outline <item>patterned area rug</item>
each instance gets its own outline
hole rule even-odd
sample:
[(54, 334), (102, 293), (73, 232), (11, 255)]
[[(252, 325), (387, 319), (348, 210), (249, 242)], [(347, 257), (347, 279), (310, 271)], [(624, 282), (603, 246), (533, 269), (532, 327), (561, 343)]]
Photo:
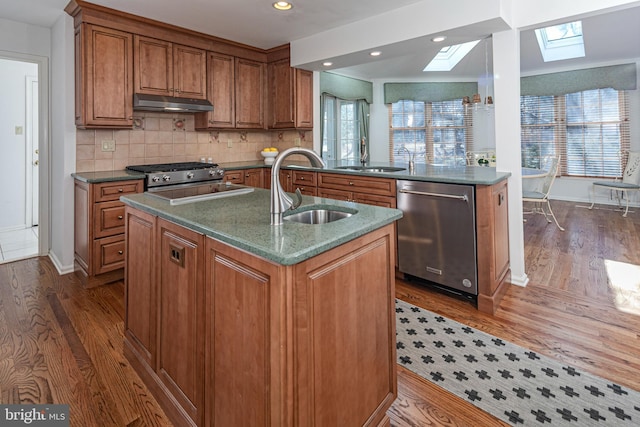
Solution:
[(396, 299), (397, 358), (399, 364), (437, 385), (457, 395), (481, 409), (514, 426), (640, 426), (640, 393), (579, 370), (457, 322)]

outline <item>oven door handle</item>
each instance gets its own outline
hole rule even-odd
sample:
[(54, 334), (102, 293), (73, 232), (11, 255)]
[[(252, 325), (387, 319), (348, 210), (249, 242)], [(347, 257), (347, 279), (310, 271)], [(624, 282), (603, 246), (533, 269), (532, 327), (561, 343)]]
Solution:
[(460, 200), (467, 202), (469, 201), (467, 195), (456, 195), (441, 193), (424, 192), (412, 190), (408, 190), (403, 188), (398, 191), (401, 193), (416, 195), (434, 197), (446, 198)]

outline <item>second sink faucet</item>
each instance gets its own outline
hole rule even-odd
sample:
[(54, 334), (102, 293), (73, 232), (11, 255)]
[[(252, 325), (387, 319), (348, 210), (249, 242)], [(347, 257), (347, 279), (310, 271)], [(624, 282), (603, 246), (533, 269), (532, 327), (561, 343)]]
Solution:
[(282, 218), (285, 211), (289, 209), (295, 209), (302, 203), (302, 196), (299, 189), (295, 189), (296, 199), (295, 203), (286, 193), (280, 184), (279, 173), (283, 160), (290, 155), (295, 154), (301, 154), (308, 158), (313, 166), (323, 168), (327, 167), (325, 163), (317, 153), (310, 149), (293, 147), (284, 151), (277, 156), (271, 171), (270, 215), (271, 225), (281, 225), (283, 222)]
[(366, 144), (366, 138), (362, 136), (360, 143), (360, 162), (362, 165), (364, 167), (368, 159), (368, 156)]

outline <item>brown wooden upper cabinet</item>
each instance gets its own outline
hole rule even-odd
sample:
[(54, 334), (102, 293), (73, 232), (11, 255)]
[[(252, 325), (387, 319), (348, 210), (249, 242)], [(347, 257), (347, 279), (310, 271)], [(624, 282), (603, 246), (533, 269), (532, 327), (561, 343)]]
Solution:
[(290, 67), (289, 57), (281, 60), (269, 63), (268, 68), (270, 92), (270, 105), (269, 128), (274, 129), (294, 128), (303, 129), (313, 129), (313, 72)]
[(134, 89), (135, 93), (201, 99), (206, 99), (206, 51), (200, 49), (142, 36), (134, 35)]
[(266, 73), (266, 64), (262, 62), (235, 57), (214, 52), (209, 52), (207, 61), (208, 65), (208, 90), (208, 99), (213, 105), (213, 112), (195, 114), (195, 129), (218, 128), (265, 129)]
[(266, 78), (266, 64), (258, 61), (236, 58), (235, 61), (235, 71), (236, 83), (235, 90), (236, 128), (243, 128), (260, 129), (264, 128), (265, 120)]
[(131, 127), (133, 123), (132, 99), (133, 95), (132, 79), (133, 67), (133, 36), (129, 33), (119, 31), (90, 24), (81, 24), (75, 28), (75, 122), (77, 127), (106, 128), (114, 128)]

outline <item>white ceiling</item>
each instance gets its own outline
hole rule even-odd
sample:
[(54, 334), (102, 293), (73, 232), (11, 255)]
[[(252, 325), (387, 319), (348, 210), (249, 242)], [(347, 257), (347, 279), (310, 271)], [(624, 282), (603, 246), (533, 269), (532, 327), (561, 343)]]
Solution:
[[(272, 0), (93, 0), (97, 4), (264, 49), (270, 48), (412, 4), (424, 0), (294, 0), (294, 8), (288, 12), (278, 12), (271, 7)], [(587, 64), (607, 64), (640, 59), (640, 7), (583, 18), (583, 28), (587, 58), (544, 64), (532, 30), (522, 31), (521, 36), (521, 68), (523, 75), (561, 68), (583, 67)], [(335, 70), (342, 73), (368, 79), (379, 78), (413, 78), (424, 77), (423, 69), (440, 47), (424, 40), (411, 40), (388, 47), (395, 53), (372, 63)], [(0, 17), (50, 28), (62, 14), (68, 0), (0, 0)], [(480, 44), (450, 73), (429, 74), (434, 78), (442, 77), (463, 79), (476, 77), (484, 71), (486, 62), (492, 63), (490, 42)], [(451, 31), (446, 43), (456, 43), (487, 36), (480, 27), (466, 33), (464, 28)]]

